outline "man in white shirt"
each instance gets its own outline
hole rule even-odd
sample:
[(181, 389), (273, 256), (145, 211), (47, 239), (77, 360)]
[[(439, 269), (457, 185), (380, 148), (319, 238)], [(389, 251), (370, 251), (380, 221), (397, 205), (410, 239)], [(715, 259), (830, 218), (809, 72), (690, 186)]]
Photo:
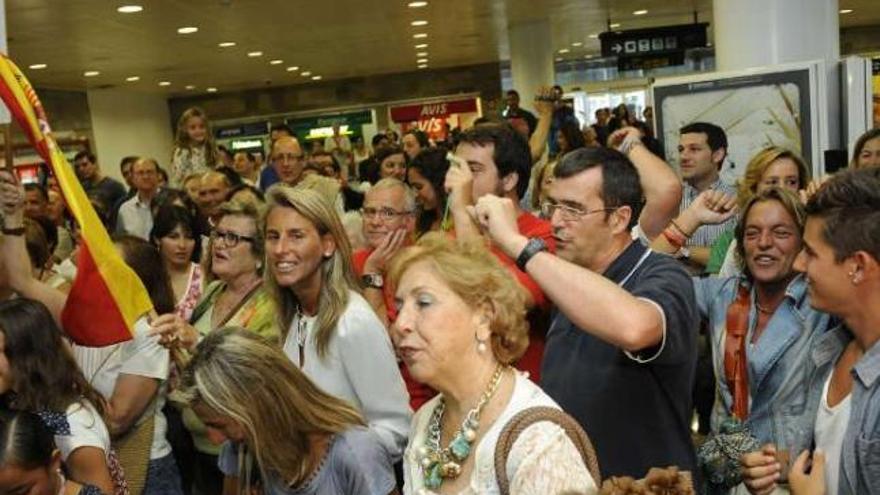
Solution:
[(120, 206), (117, 223), (117, 232), (136, 236), (148, 240), (153, 226), (153, 219), (150, 207), (152, 200), (158, 192), (159, 175), (157, 162), (150, 158), (139, 158), (132, 167), (132, 180), (137, 193)]

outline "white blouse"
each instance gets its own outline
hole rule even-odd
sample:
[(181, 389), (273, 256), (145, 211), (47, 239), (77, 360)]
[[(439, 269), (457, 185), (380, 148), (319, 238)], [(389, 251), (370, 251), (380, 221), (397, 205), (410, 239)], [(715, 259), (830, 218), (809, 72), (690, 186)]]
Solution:
[[(561, 427), (549, 421), (540, 421), (529, 426), (518, 436), (509, 453), (506, 468), (511, 494), (598, 494), (597, 486), (575, 445)], [(469, 485), (458, 495), (496, 495), (500, 493), (496, 480), (494, 461), (495, 448), (500, 434), (507, 422), (522, 410), (538, 406), (560, 407), (523, 373), (517, 372), (514, 390), (509, 402), (499, 417), (479, 441), (474, 452), (475, 462)], [(425, 443), (428, 425), (432, 414), (440, 400), (439, 394), (421, 407), (414, 417), (411, 438), (404, 456), (404, 495), (413, 495), (426, 492), (424, 486), (424, 477), (417, 453), (419, 447)]]
[(388, 333), (370, 305), (360, 294), (351, 291), (348, 305), (339, 319), (324, 357), (318, 355), (314, 336), (317, 317), (294, 318), (284, 343), (283, 350), (295, 365), (300, 366), (300, 352), (304, 357), (301, 369), (313, 382), (326, 392), (349, 402), (363, 414), (371, 430), (377, 435), (394, 463), (399, 461), (406, 445), (412, 413), (404, 381), (401, 377)]

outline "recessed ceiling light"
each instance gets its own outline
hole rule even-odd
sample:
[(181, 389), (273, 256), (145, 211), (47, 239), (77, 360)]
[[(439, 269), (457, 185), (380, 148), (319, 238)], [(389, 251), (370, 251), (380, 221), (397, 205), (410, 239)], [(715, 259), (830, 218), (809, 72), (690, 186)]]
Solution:
[(189, 26), (187, 27), (182, 27), (177, 29), (178, 34), (190, 34), (198, 32), (198, 28), (193, 26)]
[(126, 78), (127, 83), (128, 82), (135, 82), (140, 80), (140, 77), (138, 76), (130, 76)]
[(423, 64), (428, 63), (428, 59), (426, 58), (422, 58), (417, 60), (417, 64)]
[(196, 89), (196, 86), (194, 85), (186, 85), (185, 88), (187, 90), (192, 90)]
[(306, 77), (311, 76), (312, 73), (309, 71), (305, 71), (300, 74), (302, 77)]
[(426, 43), (421, 43), (423, 44), (418, 44), (413, 47), (416, 49), (423, 49), (428, 48), (429, 45)]
[(849, 14), (853, 12), (853, 9), (842, 9), (838, 12), (841, 14)]
[(571, 45), (574, 47), (579, 47), (583, 46), (583, 42), (573, 42)]
[(207, 89), (206, 87), (206, 92), (210, 93), (214, 93), (218, 91), (216, 87), (208, 87)]
[(595, 55), (591, 54), (589, 54), (584, 56), (585, 59), (590, 59), (594, 58)]
[(286, 68), (286, 71), (291, 72), (293, 72), (299, 70), (299, 67), (297, 66), (290, 66)]
[(312, 76), (311, 80), (321, 80), (322, 78), (322, 76), (318, 75)]
[(428, 1), (412, 1), (406, 5), (410, 8), (419, 8), (424, 7), (428, 5)]
[(637, 10), (633, 12), (633, 15), (637, 16), (644, 15), (648, 13), (648, 10), (644, 10), (644, 9), (642, 10)]
[(557, 62), (562, 62), (564, 59), (562, 57), (558, 57), (554, 60)]
[(162, 87), (166, 87), (171, 85), (171, 82), (167, 81), (161, 81), (157, 84)]
[(117, 8), (118, 13), (137, 13), (143, 11), (143, 7), (139, 5), (124, 5)]
[(416, 21), (412, 21), (411, 24), (413, 26), (424, 26), (428, 25), (428, 21), (426, 20), (414, 20)]
[(264, 56), (262, 51), (253, 51), (247, 53), (247, 56), (252, 58)]
[(428, 52), (419, 52), (415, 55), (418, 57), (426, 57), (428, 56)]
[(274, 59), (269, 62), (271, 66), (272, 65), (279, 65), (283, 64), (284, 61), (280, 59)]
[(426, 33), (415, 33), (417, 34), (413, 34), (413, 38), (416, 39), (423, 39), (428, 37), (428, 34)]
[(618, 28), (622, 25), (619, 23), (613, 23), (608, 26), (612, 29), (614, 29)]
[(559, 51), (557, 52), (561, 54), (566, 54), (570, 52), (570, 50), (566, 48), (565, 48), (557, 50)]
[(94, 77), (100, 75), (100, 72), (98, 71), (85, 71), (83, 74), (84, 77)]
[(236, 43), (231, 41), (225, 41), (227, 42), (222, 42), (218, 44), (219, 47), (224, 48), (232, 47), (236, 46)]
[(599, 37), (599, 33), (589, 34), (589, 38), (594, 39), (598, 39)]
[(420, 64), (416, 67), (418, 67), (418, 69), (423, 69), (428, 68), (428, 64)]
[(47, 68), (47, 64), (41, 63), (37, 63), (39, 64), (33, 64), (29, 65), (29, 69), (38, 70), (44, 69)]

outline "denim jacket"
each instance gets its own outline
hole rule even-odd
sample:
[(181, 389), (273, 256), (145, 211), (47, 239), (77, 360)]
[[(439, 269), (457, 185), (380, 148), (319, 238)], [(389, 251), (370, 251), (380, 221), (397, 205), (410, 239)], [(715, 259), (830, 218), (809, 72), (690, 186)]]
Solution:
[[(851, 395), (851, 411), (848, 426), (842, 443), (838, 495), (872, 494), (880, 491), (880, 344), (874, 344), (854, 366), (852, 372), (854, 380)], [(814, 411), (818, 406), (824, 383), (841, 353), (853, 336), (844, 326), (840, 325), (831, 331), (819, 341), (813, 353), (813, 361), (817, 367), (810, 389), (810, 406)]]
[[(750, 406), (747, 424), (753, 436), (761, 443), (772, 443), (795, 455), (811, 445), (817, 408), (808, 406), (809, 385), (816, 367), (810, 357), (814, 341), (829, 329), (830, 316), (811, 308), (804, 276), (798, 275), (789, 283), (784, 300), (774, 313), (757, 342), (751, 343), (757, 319), (754, 288), (750, 288), (749, 326), (747, 336), (747, 351)], [(712, 429), (716, 433), (723, 420), (731, 414), (733, 399), (724, 374), (724, 348), (726, 332), (726, 316), (729, 305), (737, 298), (738, 285), (749, 283), (742, 277), (694, 279), (697, 302), (702, 319), (708, 322), (713, 356), (713, 365), (717, 381), (715, 406), (712, 415)]]

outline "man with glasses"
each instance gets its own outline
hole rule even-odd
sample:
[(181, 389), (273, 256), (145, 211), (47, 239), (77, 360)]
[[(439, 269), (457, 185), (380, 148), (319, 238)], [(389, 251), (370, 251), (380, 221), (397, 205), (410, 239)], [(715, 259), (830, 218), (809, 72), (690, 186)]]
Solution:
[[(289, 136), (281, 136), (273, 143), (270, 157), (272, 166), (278, 177), (278, 182), (290, 186), (294, 186), (300, 181), (305, 162), (305, 156), (299, 142), (295, 137)], [(268, 184), (264, 187), (261, 180), (261, 187), (268, 188)]]
[(114, 207), (120, 199), (126, 195), (126, 189), (119, 181), (103, 175), (97, 162), (95, 155), (87, 151), (81, 151), (76, 154), (74, 158), (74, 163), (75, 171), (87, 195), (97, 197), (107, 209)]
[(135, 195), (120, 206), (117, 221), (117, 232), (136, 236), (148, 241), (153, 225), (153, 219), (150, 206), (153, 199), (158, 192), (159, 170), (158, 162), (150, 158), (139, 158), (132, 167), (132, 178), (136, 191)]
[(696, 466), (690, 434), (691, 393), (696, 359), (697, 314), (692, 282), (683, 268), (672, 258), (651, 252), (644, 244), (633, 240), (630, 232), (639, 219), (643, 204), (643, 193), (637, 169), (624, 154), (603, 148), (582, 148), (566, 154), (557, 165), (545, 212), (550, 216), (557, 254), (550, 254), (543, 239), (524, 236), (517, 227), (516, 207), (510, 199), (489, 195), (479, 199), (473, 212), (494, 243), (529, 274), (558, 310), (548, 334), (542, 368), (541, 387), (584, 427), (595, 446), (603, 478), (617, 476), (643, 477), (651, 467), (674, 466), (693, 472)]
[(364, 295), (386, 326), (393, 322), (396, 315), (393, 290), (383, 282), (390, 260), (400, 249), (411, 241), (415, 226), (415, 195), (408, 185), (395, 178), (387, 178), (379, 181), (366, 193), (361, 211), (363, 222), (362, 231), (367, 247), (353, 252), (353, 266), (365, 289)]

